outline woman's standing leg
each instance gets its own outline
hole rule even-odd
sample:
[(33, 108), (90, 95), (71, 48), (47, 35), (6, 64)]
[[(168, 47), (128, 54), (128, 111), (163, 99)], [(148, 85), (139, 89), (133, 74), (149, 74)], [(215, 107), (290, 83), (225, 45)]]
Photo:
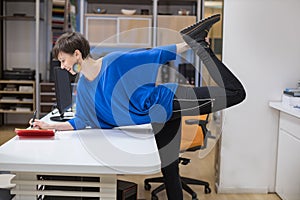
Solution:
[(183, 200), (183, 195), (180, 176), (179, 173), (179, 155), (181, 136), (181, 118), (176, 118), (166, 122), (165, 124), (152, 123), (153, 130), (155, 134), (156, 143), (158, 148), (161, 161), (161, 170), (164, 178), (164, 182), (166, 189), (168, 200)]

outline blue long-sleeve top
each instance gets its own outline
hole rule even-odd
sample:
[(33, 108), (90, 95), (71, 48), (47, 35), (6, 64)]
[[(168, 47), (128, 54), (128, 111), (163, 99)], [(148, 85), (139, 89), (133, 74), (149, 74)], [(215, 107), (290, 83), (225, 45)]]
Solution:
[(76, 109), (76, 113), (74, 118), (68, 121), (74, 129), (82, 129), (88, 126), (94, 128), (110, 128), (129, 125), (144, 124), (153, 122), (164, 123), (172, 116), (173, 97), (178, 85), (174, 83), (155, 85), (157, 75), (159, 67), (169, 61), (176, 59), (176, 45), (168, 45), (147, 50), (145, 49), (140, 49), (128, 52), (113, 52), (103, 57), (101, 70), (96, 78), (92, 81), (87, 80), (83, 74), (79, 79), (77, 86)]

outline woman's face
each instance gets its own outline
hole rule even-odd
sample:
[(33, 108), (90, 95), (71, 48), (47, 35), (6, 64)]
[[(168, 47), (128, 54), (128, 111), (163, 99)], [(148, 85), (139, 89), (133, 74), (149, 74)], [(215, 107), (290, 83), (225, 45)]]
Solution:
[(61, 65), (61, 69), (65, 69), (66, 70), (73, 75), (77, 74), (73, 71), (73, 69), (72, 69), (74, 64), (77, 63), (77, 59), (74, 52), (73, 56), (72, 54), (70, 54), (63, 52), (59, 52), (58, 57), (59, 62), (60, 60)]

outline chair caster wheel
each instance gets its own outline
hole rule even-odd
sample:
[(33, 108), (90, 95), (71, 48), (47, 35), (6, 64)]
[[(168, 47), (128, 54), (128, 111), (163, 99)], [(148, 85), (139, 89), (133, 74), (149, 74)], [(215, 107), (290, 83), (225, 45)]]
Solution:
[(192, 200), (197, 200), (197, 195), (194, 191), (191, 195), (192, 196)]
[(149, 183), (145, 183), (144, 185), (144, 189), (147, 191), (149, 191), (151, 189), (151, 185)]
[(158, 197), (157, 196), (152, 194), (151, 199), (152, 200), (158, 200)]
[(192, 200), (198, 200), (197, 195), (198, 194), (194, 193), (192, 195)]
[(209, 187), (205, 187), (205, 194), (210, 194), (211, 193), (211, 189)]

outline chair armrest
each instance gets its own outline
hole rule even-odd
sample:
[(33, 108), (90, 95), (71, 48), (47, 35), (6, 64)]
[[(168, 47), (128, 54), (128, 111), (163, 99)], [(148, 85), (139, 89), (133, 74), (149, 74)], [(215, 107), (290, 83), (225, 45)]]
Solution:
[(185, 123), (188, 125), (197, 125), (202, 126), (200, 125), (205, 125), (209, 122), (206, 120), (192, 119), (187, 119), (189, 120), (185, 120)]
[(212, 138), (215, 136), (212, 136), (210, 132), (207, 128), (206, 125), (207, 127), (208, 121), (208, 117), (206, 120), (196, 119), (189, 119), (185, 120), (186, 125), (197, 125), (201, 127), (204, 137), (204, 142), (201, 148), (202, 149), (206, 148), (207, 144), (207, 142), (208, 138)]
[(208, 124), (208, 120), (192, 119), (187, 119), (189, 120), (185, 120), (185, 123), (188, 125), (196, 125), (200, 126), (203, 132), (204, 136), (204, 138), (205, 138), (208, 132), (208, 130), (206, 126)]

